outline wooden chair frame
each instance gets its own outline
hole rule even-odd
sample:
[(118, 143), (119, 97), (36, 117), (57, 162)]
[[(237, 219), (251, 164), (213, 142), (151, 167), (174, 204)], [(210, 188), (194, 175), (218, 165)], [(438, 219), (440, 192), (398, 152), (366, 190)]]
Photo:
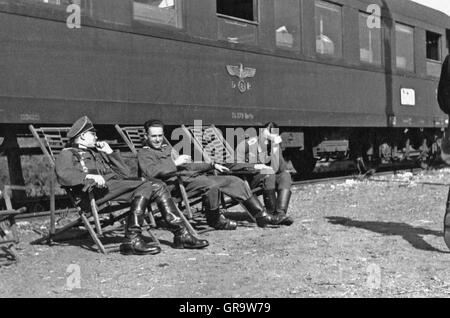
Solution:
[[(71, 127), (42, 127), (36, 128), (30, 124), (29, 129), (38, 142), (41, 149), (49, 161), (51, 166), (50, 172), (51, 174), (51, 187), (50, 200), (51, 204), (50, 233), (43, 237), (32, 242), (32, 244), (39, 244), (46, 241), (49, 242), (58, 235), (74, 227), (82, 225), (86, 228), (95, 244), (103, 254), (108, 254), (100, 239), (104, 234), (102, 228), (111, 225), (127, 216), (129, 212), (129, 204), (118, 204), (113, 201), (104, 202), (100, 199), (98, 205), (92, 191), (88, 191), (89, 208), (83, 208), (80, 200), (75, 196), (72, 188), (68, 187), (62, 187), (66, 192), (79, 213), (79, 218), (63, 227), (56, 230), (55, 213), (55, 186), (56, 182), (55, 165), (55, 158), (65, 147), (68, 141), (67, 134)], [(113, 212), (117, 214), (104, 222), (100, 222), (99, 214), (108, 213), (112, 214)], [(149, 230), (149, 233), (155, 241), (159, 244), (157, 239)], [(96, 232), (91, 224), (90, 218), (94, 224)]]

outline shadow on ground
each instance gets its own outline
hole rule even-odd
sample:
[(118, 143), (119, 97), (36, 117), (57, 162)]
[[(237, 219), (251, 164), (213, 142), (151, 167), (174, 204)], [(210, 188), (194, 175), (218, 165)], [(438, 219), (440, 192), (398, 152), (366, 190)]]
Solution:
[(335, 225), (340, 225), (353, 228), (364, 229), (369, 231), (387, 236), (400, 236), (413, 246), (415, 248), (420, 250), (437, 252), (442, 253), (450, 253), (449, 251), (445, 251), (435, 248), (424, 240), (421, 236), (428, 235), (433, 235), (437, 237), (442, 237), (442, 232), (424, 228), (411, 226), (410, 224), (404, 223), (392, 222), (370, 221), (359, 221), (344, 217), (334, 217), (327, 217), (328, 222)]

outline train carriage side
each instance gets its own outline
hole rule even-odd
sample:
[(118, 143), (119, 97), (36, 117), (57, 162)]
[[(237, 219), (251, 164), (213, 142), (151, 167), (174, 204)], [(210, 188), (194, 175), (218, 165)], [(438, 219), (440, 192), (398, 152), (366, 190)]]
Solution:
[[(0, 119), (3, 130), (12, 128), (11, 124), (20, 129), (31, 123), (69, 124), (84, 113), (100, 124), (141, 124), (144, 119), (157, 116), (173, 126), (200, 120), (220, 126), (255, 126), (274, 119), (286, 131), (301, 135), (300, 143), (290, 144), (295, 155), (299, 148), (312, 152), (312, 147), (321, 148), (324, 155), (334, 155), (324, 141), (341, 141), (340, 147), (351, 144), (351, 136), (364, 131), (372, 131), (379, 141), (390, 137), (393, 128), (398, 136), (406, 127), (413, 131), (428, 127), (430, 136), (444, 126), (446, 117), (439, 109), (435, 98), (439, 66), (447, 51), (450, 25), (448, 17), (435, 11), (401, 1), (303, 1), (245, 0), (232, 2), (203, 0), (193, 1), (170, 0), (156, 1), (107, 0), (78, 1), (81, 7), (81, 26), (69, 28), (67, 22), (69, 1), (0, 0), (0, 39), (2, 46), (0, 89)], [(366, 13), (369, 6), (374, 4), (380, 8), (381, 24), (370, 29), (366, 23), (371, 16)], [(390, 146), (398, 140), (388, 140)]]

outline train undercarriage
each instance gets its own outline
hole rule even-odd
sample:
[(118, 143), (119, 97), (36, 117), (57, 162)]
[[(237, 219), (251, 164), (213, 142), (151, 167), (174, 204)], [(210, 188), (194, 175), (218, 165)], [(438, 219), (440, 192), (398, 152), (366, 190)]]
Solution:
[(424, 168), (431, 164), (439, 162), (440, 158), (440, 146), (443, 133), (443, 129), (427, 128), (336, 128), (328, 127), (326, 128), (307, 128), (298, 133), (303, 134), (304, 144), (299, 147), (286, 147), (284, 151), (285, 157), (291, 161), (292, 165), (301, 176), (308, 177), (314, 172), (330, 172), (337, 170), (355, 169), (360, 173), (364, 173), (371, 169), (409, 163), (418, 165)]

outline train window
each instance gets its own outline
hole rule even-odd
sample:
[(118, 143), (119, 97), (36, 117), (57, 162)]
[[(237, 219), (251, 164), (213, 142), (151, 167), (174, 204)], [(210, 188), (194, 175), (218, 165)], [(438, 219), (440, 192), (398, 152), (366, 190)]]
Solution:
[(401, 69), (414, 72), (414, 28), (398, 23), (395, 24), (396, 44), (396, 68)]
[(257, 21), (256, 11), (257, 13), (256, 6), (256, 0), (216, 0), (217, 8), (217, 13), (228, 16), (250, 21)]
[(441, 57), (440, 53), (441, 47), (441, 35), (437, 33), (426, 31), (426, 56), (427, 60), (426, 62), (427, 70), (427, 74), (431, 76), (438, 77), (440, 76), (441, 66)]
[(450, 31), (448, 28), (446, 31), (446, 45), (448, 53), (449, 55), (450, 53)]
[(436, 33), (427, 31), (426, 34), (426, 55), (427, 59), (438, 61), (440, 61), (440, 47), (441, 35)]
[(295, 49), (300, 49), (300, 0), (283, 0), (281, 1), (275, 1), (274, 6), (275, 4), (275, 22), (276, 42), (277, 46), (286, 48)]
[(80, 4), (81, 2), (81, 0), (76, 1), (68, 0), (27, 0), (27, 2), (42, 3), (42, 4), (53, 5), (63, 6), (67, 6), (71, 4)]
[(181, 0), (134, 0), (133, 5), (133, 19), (143, 22), (148, 22), (161, 24), (173, 26), (178, 28), (182, 28), (181, 9)]
[(49, 8), (60, 8), (60, 9), (65, 11), (67, 7), (68, 6), (72, 4), (77, 4), (82, 8), (86, 7), (86, 0), (35, 0), (21, 0), (21, 2), (29, 3), (39, 5), (45, 6)]
[(316, 0), (315, 5), (315, 18), (316, 40), (316, 52), (320, 54), (329, 55), (335, 57), (342, 57), (342, 7), (338, 5), (319, 0)]
[(257, 44), (257, 8), (256, 10), (257, 0), (217, 0), (218, 28), (218, 36), (219, 40), (223, 40), (234, 43)]
[(363, 62), (379, 65), (381, 65), (381, 50), (382, 52), (381, 43), (381, 29), (379, 28), (369, 26), (368, 23), (370, 17), (367, 13), (360, 12), (359, 17), (359, 32), (360, 54), (360, 60)]
[[(48, 18), (65, 21), (68, 16), (67, 9), (70, 5), (75, 4), (80, 7), (82, 16), (90, 15), (91, 13), (90, 8), (91, 10), (91, 0), (9, 0), (10, 4), (14, 2), (21, 11), (31, 16)], [(9, 1), (7, 1), (0, 1), (5, 3)]]

